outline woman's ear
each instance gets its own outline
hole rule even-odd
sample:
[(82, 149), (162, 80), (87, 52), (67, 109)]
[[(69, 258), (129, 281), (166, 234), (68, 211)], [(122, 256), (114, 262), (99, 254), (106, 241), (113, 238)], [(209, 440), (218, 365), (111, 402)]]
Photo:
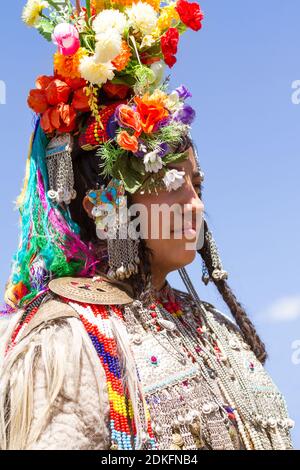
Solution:
[(87, 196), (85, 196), (82, 203), (84, 209), (88, 216), (92, 219), (94, 219), (94, 215), (93, 217), (92, 212), (94, 206)]

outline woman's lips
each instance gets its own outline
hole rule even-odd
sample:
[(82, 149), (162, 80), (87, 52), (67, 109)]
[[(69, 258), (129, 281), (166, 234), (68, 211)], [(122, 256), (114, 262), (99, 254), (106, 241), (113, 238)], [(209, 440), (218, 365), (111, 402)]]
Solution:
[(193, 224), (186, 224), (186, 225), (175, 230), (171, 230), (171, 232), (169, 233), (176, 235), (183, 235), (189, 238), (192, 238), (196, 236), (197, 234), (197, 230), (195, 225)]

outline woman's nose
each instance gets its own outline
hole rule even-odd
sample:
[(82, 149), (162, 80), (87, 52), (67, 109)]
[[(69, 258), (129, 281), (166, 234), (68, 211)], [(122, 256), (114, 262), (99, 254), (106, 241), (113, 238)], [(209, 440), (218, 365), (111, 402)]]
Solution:
[(188, 214), (192, 214), (194, 218), (195, 217), (201, 217), (204, 212), (204, 206), (203, 202), (198, 198), (200, 197), (196, 197), (190, 202), (188, 202), (183, 205), (183, 213), (184, 215)]

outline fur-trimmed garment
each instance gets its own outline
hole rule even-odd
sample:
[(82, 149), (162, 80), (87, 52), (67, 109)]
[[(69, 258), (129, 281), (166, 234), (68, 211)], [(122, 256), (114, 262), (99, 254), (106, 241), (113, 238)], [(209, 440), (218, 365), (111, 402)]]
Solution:
[[(127, 333), (122, 330), (122, 342), (129, 341), (145, 393), (157, 435), (157, 448), (164, 449), (292, 449), (289, 431), (291, 426), (283, 398), (262, 366), (244, 341), (237, 327), (211, 305), (203, 302), (212, 336), (218, 343), (218, 357), (205, 370), (212, 373), (207, 379), (208, 387), (199, 382), (199, 388), (204, 387), (198, 397), (188, 385), (193, 363), (182, 365), (168, 349), (162, 331), (158, 332), (159, 342), (144, 326), (143, 322), (128, 309), (120, 328), (126, 328)], [(26, 327), (19, 330), (14, 346), (10, 348), (11, 340), (25, 312), (20, 311), (8, 320), (2, 320), (2, 331), (0, 347), (0, 448), (4, 450), (20, 449), (49, 450), (63, 449), (86, 450), (104, 450), (112, 447), (109, 422), (110, 405), (105, 372), (90, 338), (74, 305), (56, 297), (45, 300)], [(188, 417), (198, 409), (200, 430), (195, 430), (196, 422), (177, 422), (176, 415), (179, 409), (176, 403), (175, 388), (180, 396), (179, 386), (186, 387), (186, 395), (193, 409), (186, 410)], [(182, 302), (184, 315), (191, 321), (197, 307), (187, 294), (174, 290), (173, 294)], [(214, 400), (223, 400), (224, 407), (231, 418), (227, 420), (216, 410), (208, 409)], [(162, 399), (168, 389), (170, 394), (165, 407), (156, 405)], [(214, 389), (214, 399), (209, 398), (210, 387)], [(164, 317), (166, 328), (170, 328), (167, 323), (174, 320)], [(194, 426), (194, 431), (188, 432), (188, 426)], [(157, 359), (157, 363), (153, 365), (153, 353)], [(137, 333), (141, 341), (135, 341)], [(173, 325), (179, 325), (177, 318)]]

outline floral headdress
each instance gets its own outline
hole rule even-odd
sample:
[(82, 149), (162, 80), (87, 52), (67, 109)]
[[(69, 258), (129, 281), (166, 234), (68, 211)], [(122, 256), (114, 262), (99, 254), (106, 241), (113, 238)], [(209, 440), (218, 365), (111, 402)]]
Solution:
[[(189, 141), (190, 126), (196, 114), (186, 100), (192, 95), (183, 85), (169, 93), (167, 89), (168, 80), (164, 80), (164, 68), (175, 65), (179, 36), (189, 28), (195, 31), (200, 29), (203, 15), (198, 4), (182, 0), (167, 0), (161, 4), (159, 0), (86, 0), (84, 7), (79, 0), (28, 0), (23, 10), (23, 20), (29, 26), (35, 28), (46, 40), (58, 46), (54, 56), (54, 68), (52, 76), (40, 75), (36, 81), (36, 88), (29, 92), (28, 104), (38, 117), (30, 146), (23, 189), (17, 203), (20, 213), (21, 234), (19, 246), (13, 260), (12, 272), (6, 290), (6, 302), (12, 307), (24, 305), (47, 288), (49, 278), (77, 275), (82, 276), (93, 275), (99, 260), (91, 243), (84, 242), (80, 236), (80, 228), (71, 217), (68, 205), (75, 198), (72, 150), (75, 138), (83, 151), (94, 149), (101, 157), (101, 171), (111, 182), (107, 188), (103, 187), (104, 194), (89, 192), (90, 201), (103, 201), (103, 195), (115, 204), (122, 199), (124, 192), (151, 191), (161, 185), (168, 190), (177, 189), (184, 181), (182, 172), (167, 168), (169, 164), (187, 158), (186, 148)], [(101, 226), (101, 209), (96, 217)]]
[[(169, 190), (176, 189), (183, 179), (179, 173), (168, 170), (168, 163), (178, 162), (186, 158), (186, 152), (182, 152), (182, 143), (190, 131), (190, 126), (195, 116), (195, 110), (185, 101), (192, 95), (183, 85), (170, 93), (166, 92), (168, 80), (163, 80), (165, 66), (172, 67), (176, 62), (176, 55), (180, 35), (190, 28), (195, 31), (201, 29), (203, 16), (199, 5), (185, 0), (168, 0), (162, 3), (158, 0), (86, 0), (84, 8), (77, 0), (73, 6), (71, 0), (29, 0), (23, 11), (23, 19), (28, 25), (36, 28), (42, 36), (56, 45), (58, 49), (54, 56), (54, 76), (39, 76), (36, 82), (36, 89), (30, 91), (28, 105), (41, 116), (40, 124), (47, 136), (51, 137), (64, 133), (77, 134), (80, 128), (79, 142), (83, 150), (97, 149), (104, 162), (102, 169), (103, 174), (121, 180), (127, 192), (152, 190), (162, 185)], [(82, 129), (81, 117), (90, 112), (90, 116)]]

